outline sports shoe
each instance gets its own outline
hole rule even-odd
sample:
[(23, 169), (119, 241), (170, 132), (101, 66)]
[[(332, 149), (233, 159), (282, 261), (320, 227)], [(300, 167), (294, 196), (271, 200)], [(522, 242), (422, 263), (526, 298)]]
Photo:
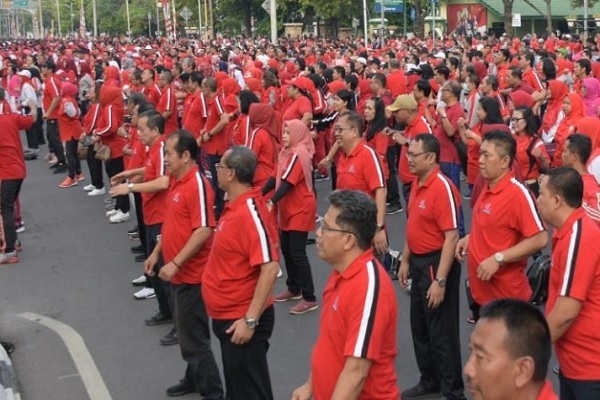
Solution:
[(130, 249), (132, 253), (136, 254), (140, 253), (144, 254), (145, 252), (145, 247), (140, 244), (141, 245), (134, 246)]
[(88, 192), (94, 190), (95, 188), (96, 187), (92, 184), (87, 184), (89, 185), (84, 186), (83, 190)]
[(112, 210), (114, 210), (116, 206), (116, 202), (112, 203), (106, 203), (105, 205), (105, 209), (109, 211)]
[(141, 276), (132, 280), (131, 282), (133, 286), (145, 286), (147, 279), (145, 275), (141, 275)]
[(12, 264), (17, 263), (19, 262), (19, 258), (16, 250), (11, 252), (5, 253), (0, 253), (0, 264)]
[(155, 292), (153, 288), (146, 288), (146, 287), (133, 294), (135, 299), (141, 300), (144, 299), (148, 299), (156, 297), (156, 296)]
[(69, 177), (66, 177), (63, 182), (58, 185), (61, 188), (69, 188), (78, 185), (78, 183), (76, 180)]
[(391, 205), (391, 204), (386, 207), (386, 214), (391, 215), (398, 213), (403, 212), (403, 209), (401, 205)]
[(295, 294), (290, 291), (290, 290), (286, 289), (286, 290), (274, 296), (274, 300), (277, 302), (284, 302), (290, 300), (298, 300), (302, 298), (301, 294)]
[(172, 318), (163, 316), (163, 314), (159, 311), (153, 316), (149, 318), (144, 321), (146, 325), (151, 326), (166, 324), (172, 323)]
[(476, 322), (472, 313), (467, 316), (467, 322), (470, 324), (475, 324)]
[(106, 190), (104, 187), (100, 189), (95, 188), (88, 192), (90, 193), (86, 194), (91, 197), (96, 196), (105, 195), (106, 191)]
[(126, 222), (130, 220), (130, 216), (129, 212), (123, 213), (122, 211), (118, 211), (117, 213), (109, 218), (110, 223), (114, 224)]
[(21, 233), (25, 232), (25, 226), (23, 222), (22, 221), (20, 225), (16, 227), (16, 231), (17, 233)]
[(75, 180), (78, 182), (84, 181), (85, 179), (84, 175), (82, 174), (84, 173), (79, 173), (81, 174), (76, 174), (75, 176)]
[(425, 386), (421, 381), (418, 384), (402, 392), (401, 397), (404, 400), (412, 400), (426, 398), (439, 398), (440, 394), (440, 388), (429, 388)]
[(53, 174), (61, 174), (68, 171), (68, 167), (65, 163), (61, 164), (59, 163), (54, 166), (54, 170)]
[(325, 175), (318, 172), (317, 171), (314, 175), (314, 180), (315, 182), (326, 181), (330, 179), (328, 175)]
[(129, 236), (132, 236), (139, 233), (138, 226), (136, 225), (135, 227), (131, 229), (127, 232)]
[(166, 346), (175, 345), (179, 343), (177, 332), (175, 328), (173, 328), (168, 334), (163, 337), (159, 339), (161, 345)]
[(181, 379), (179, 383), (168, 388), (166, 391), (167, 396), (172, 397), (177, 397), (185, 395), (190, 393), (194, 393), (197, 391), (193, 384), (185, 379)]
[(115, 215), (120, 211), (113, 209), (111, 210), (110, 210), (106, 212), (106, 216), (109, 218), (113, 216), (114, 215)]
[(314, 310), (318, 309), (319, 306), (317, 302), (308, 301), (303, 299), (297, 303), (297, 304), (290, 308), (290, 314), (297, 315), (301, 315)]
[(144, 262), (146, 259), (147, 258), (145, 254), (138, 254), (134, 257), (134, 261), (137, 262)]

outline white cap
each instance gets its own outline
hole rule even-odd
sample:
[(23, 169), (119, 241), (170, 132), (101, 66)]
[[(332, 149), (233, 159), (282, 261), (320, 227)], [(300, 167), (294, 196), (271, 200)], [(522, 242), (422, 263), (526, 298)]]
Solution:
[(147, 50), (152, 50), (153, 49), (150, 45), (146, 45), (144, 49)]
[(29, 78), (31, 78), (31, 74), (29, 70), (23, 69), (17, 73), (17, 75), (22, 76)]
[(446, 54), (443, 52), (441, 51), (437, 53), (434, 56), (434, 58), (440, 58), (445, 60), (446, 58)]
[(361, 63), (366, 66), (367, 64), (367, 60), (363, 57), (358, 57), (356, 60), (356, 61)]

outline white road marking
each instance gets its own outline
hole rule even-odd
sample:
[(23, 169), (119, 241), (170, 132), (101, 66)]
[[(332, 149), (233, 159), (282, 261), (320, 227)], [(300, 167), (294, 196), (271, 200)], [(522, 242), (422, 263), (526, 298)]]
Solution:
[(113, 400), (92, 357), (87, 348), (81, 335), (71, 327), (61, 322), (45, 316), (33, 313), (26, 312), (18, 315), (18, 316), (27, 320), (41, 324), (49, 328), (59, 335), (67, 347), (82, 380), (88, 394), (90, 400)]

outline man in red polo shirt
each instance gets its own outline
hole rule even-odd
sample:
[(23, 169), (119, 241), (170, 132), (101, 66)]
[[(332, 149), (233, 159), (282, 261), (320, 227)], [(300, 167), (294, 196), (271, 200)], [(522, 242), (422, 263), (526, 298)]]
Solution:
[(389, 69), (390, 73), (386, 77), (387, 83), (387, 87), (391, 93), (395, 97), (405, 94), (408, 94), (407, 82), (406, 77), (403, 71), (400, 66), (400, 62), (396, 59), (390, 59), (389, 63)]
[(317, 250), (319, 257), (332, 266), (333, 270), (324, 289), (323, 304), (318, 336), (311, 356), (311, 371), (306, 383), (294, 391), (291, 400), (330, 399), (369, 399), (396, 400), (400, 397), (394, 365), (397, 350), (397, 305), (393, 286), (381, 264), (376, 260), (371, 245), (377, 228), (375, 223), (377, 211), (374, 201), (361, 191), (339, 190), (328, 196), (329, 206), (317, 231)]
[(259, 188), (252, 188), (257, 162), (255, 154), (247, 147), (235, 146), (225, 152), (217, 166), (220, 187), (228, 194), (229, 200), (218, 222), (211, 250), (202, 280), (202, 294), (209, 315), (213, 320), (213, 331), (220, 342), (224, 368), (227, 400), (274, 400), (267, 361), (267, 351), (274, 324), (273, 291), (279, 268), (279, 247), (276, 231)]
[(498, 90), (498, 78), (493, 75), (488, 75), (482, 80), (479, 88), (483, 97), (488, 97), (496, 99), (500, 107), (502, 118), (507, 122), (510, 116), (510, 112), (502, 95)]
[(201, 294), (202, 277), (211, 247), (213, 230), (216, 224), (213, 211), (214, 195), (209, 182), (199, 171), (196, 162), (198, 148), (194, 137), (186, 131), (178, 130), (167, 138), (165, 145), (165, 165), (174, 180), (169, 190), (164, 221), (161, 232), (161, 238), (148, 260), (155, 265), (162, 253), (165, 264), (160, 271), (160, 277), (172, 284), (174, 308), (177, 312), (176, 324), (182, 356), (187, 363), (187, 368), (183, 379), (177, 384), (167, 389), (167, 396), (177, 396), (192, 392), (198, 392), (206, 399), (223, 399), (223, 390), (218, 368), (210, 344), (210, 332), (208, 316)]
[(470, 305), (476, 321), (478, 317), (479, 308), (493, 300), (501, 298), (512, 298), (529, 301), (532, 294), (525, 271), (527, 258), (546, 247), (548, 240), (548, 235), (537, 212), (533, 196), (525, 186), (515, 178), (511, 168), (516, 152), (516, 141), (510, 134), (499, 131), (493, 131), (486, 134), (480, 148), (480, 155), (479, 159), (481, 175), (487, 184), (477, 199), (472, 212), (471, 233), (460, 240), (456, 248), (456, 256), (461, 263), (467, 253), (468, 276), (474, 303)]
[(153, 104), (155, 108), (158, 107), (162, 94), (162, 92), (155, 82), (155, 73), (154, 69), (148, 68), (143, 70), (141, 77), (143, 87), (142, 91), (145, 95), (148, 101)]
[(538, 308), (526, 302), (512, 299), (499, 299), (491, 302), (481, 309), (481, 316), (470, 338), (470, 355), (464, 367), (464, 374), (467, 379), (468, 388), (474, 400), (502, 400), (515, 399), (558, 400), (550, 382), (546, 380), (551, 351), (550, 331), (542, 313)]
[(359, 190), (367, 194), (374, 199), (377, 206), (377, 230), (374, 240), (374, 247), (378, 254), (384, 254), (388, 248), (386, 234), (384, 230), (386, 210), (386, 189), (384, 173), (378, 157), (374, 150), (367, 145), (362, 138), (363, 128), (363, 121), (360, 115), (353, 110), (340, 116), (335, 131), (335, 136), (343, 151), (338, 161), (337, 168), (337, 189)]
[[(156, 111), (147, 111), (138, 116), (138, 133), (141, 140), (149, 149), (146, 158), (146, 165), (140, 168), (124, 171), (114, 176), (111, 180), (112, 187), (110, 191), (111, 196), (126, 195), (130, 193), (142, 193), (143, 219), (146, 226), (146, 254), (151, 255), (158, 241), (164, 219), (169, 182), (169, 178), (166, 174), (164, 163), (164, 142), (162, 138), (164, 130), (164, 118)], [(159, 305), (159, 313), (144, 321), (148, 325), (154, 325), (170, 323), (172, 314), (169, 302), (168, 284), (160, 280), (158, 273), (163, 264), (161, 259), (153, 266), (150, 260), (146, 260), (145, 271), (150, 277), (149, 281), (152, 287), (143, 289), (134, 296), (138, 298), (148, 298), (155, 294)], [(121, 183), (137, 176), (143, 176), (143, 183)], [(154, 272), (150, 276), (148, 272)]]
[(34, 102), (30, 102), (29, 106), (30, 110), (30, 115), (10, 114), (0, 114), (0, 126), (2, 126), (2, 138), (0, 142), (0, 197), (1, 203), (0, 212), (2, 220), (0, 226), (0, 264), (18, 263), (19, 259), (15, 246), (17, 239), (17, 234), (15, 226), (14, 209), (22, 184), (26, 176), (26, 168), (19, 131), (30, 129), (33, 125), (37, 118), (37, 109)]
[(406, 288), (408, 276), (412, 278), (410, 310), (410, 322), (415, 354), (420, 373), (420, 382), (402, 393), (402, 399), (411, 400), (427, 395), (441, 393), (447, 399), (464, 399), (460, 347), (459, 316), (460, 263), (454, 258), (454, 249), (459, 239), (458, 228), (458, 211), (461, 199), (458, 190), (446, 176), (441, 173), (439, 167), (439, 142), (432, 134), (418, 134), (411, 142), (407, 153), (410, 171), (416, 175), (411, 188), (405, 241), (399, 273), (399, 281)]
[(398, 131), (390, 130), (389, 133), (397, 143), (401, 146), (401, 150), (398, 165), (399, 176), (400, 180), (403, 184), (403, 195), (408, 209), (408, 204), (412, 182), (416, 178), (414, 174), (410, 172), (408, 165), (408, 159), (406, 156), (409, 144), (418, 134), (425, 133), (433, 134), (432, 129), (421, 111), (415, 99), (409, 95), (401, 95), (396, 98), (394, 103), (386, 108), (394, 117), (397, 123), (405, 126), (405, 131)]
[(53, 152), (58, 162), (53, 166), (55, 169), (55, 173), (61, 173), (67, 170), (66, 159), (63, 145), (60, 140), (58, 128), (58, 120), (62, 91), (62, 86), (61, 81), (56, 75), (56, 66), (52, 59), (48, 59), (42, 66), (41, 70), (44, 81), (44, 87), (42, 100), (43, 110), (43, 117), (46, 121), (46, 131), (49, 147), (49, 151)]
[(190, 73), (189, 83), (193, 98), (193, 99), (189, 107), (184, 113), (185, 117), (183, 121), (183, 128), (192, 134), (197, 140), (200, 138), (200, 134), (204, 127), (208, 113), (208, 107), (201, 86), (204, 78), (201, 73), (197, 71), (194, 71)]
[(160, 100), (156, 108), (157, 110), (162, 116), (165, 121), (165, 125), (164, 136), (166, 137), (175, 131), (179, 129), (178, 121), (177, 104), (176, 92), (172, 84), (173, 80), (173, 76), (170, 71), (165, 71), (160, 74), (158, 82), (158, 86), (162, 93)]
[(572, 168), (561, 167), (550, 170), (542, 178), (538, 200), (540, 213), (546, 222), (555, 228), (552, 240), (552, 267), (550, 271), (549, 293), (546, 312), (552, 340), (560, 366), (560, 398), (567, 400), (592, 400), (600, 398), (600, 330), (597, 325), (600, 315), (600, 253), (597, 243), (600, 231), (596, 223), (587, 217), (582, 206), (583, 190), (584, 186), (580, 174)]

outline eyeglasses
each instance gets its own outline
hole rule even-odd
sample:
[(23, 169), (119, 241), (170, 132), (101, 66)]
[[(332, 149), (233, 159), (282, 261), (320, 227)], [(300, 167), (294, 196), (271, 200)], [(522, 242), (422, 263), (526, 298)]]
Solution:
[(335, 130), (336, 133), (340, 133), (344, 131), (345, 130), (349, 130), (354, 128), (348, 127), (344, 127), (346, 128), (340, 127), (336, 127)]
[(217, 163), (216, 162), (215, 167), (217, 170), (220, 169), (233, 169), (231, 168), (226, 166), (219, 163)]
[(319, 228), (323, 231), (327, 231), (343, 233), (347, 234), (356, 235), (354, 232), (347, 230), (339, 229), (330, 227), (326, 224), (324, 220), (320, 220), (318, 229)]
[(511, 121), (514, 122), (516, 122), (524, 119), (526, 118), (522, 117), (520, 118), (511, 118)]
[(423, 151), (425, 152), (415, 153), (407, 152), (406, 155), (407, 158), (410, 159), (415, 159), (415, 158), (425, 154), (430, 153), (429, 151)]

